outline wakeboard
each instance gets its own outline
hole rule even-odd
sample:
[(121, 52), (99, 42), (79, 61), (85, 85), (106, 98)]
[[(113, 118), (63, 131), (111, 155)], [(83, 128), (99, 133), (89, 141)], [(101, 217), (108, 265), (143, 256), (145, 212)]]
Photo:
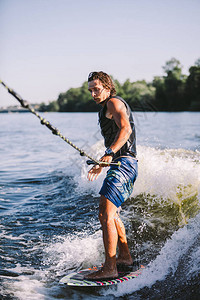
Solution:
[(111, 286), (115, 286), (123, 282), (127, 281), (132, 280), (142, 274), (142, 273), (145, 268), (142, 264), (138, 269), (132, 270), (128, 269), (120, 270), (118, 272), (119, 277), (114, 279), (111, 278), (106, 280), (92, 280), (84, 279), (84, 277), (92, 272), (97, 271), (102, 267), (96, 267), (96, 266), (91, 268), (80, 270), (81, 271), (71, 273), (65, 276), (60, 280), (60, 284), (72, 287), (94, 287)]

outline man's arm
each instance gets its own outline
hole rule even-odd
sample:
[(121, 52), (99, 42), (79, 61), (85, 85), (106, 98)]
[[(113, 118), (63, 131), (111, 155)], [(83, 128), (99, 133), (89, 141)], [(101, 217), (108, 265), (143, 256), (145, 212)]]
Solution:
[[(115, 139), (110, 147), (113, 151), (115, 153), (120, 150), (122, 146), (126, 143), (129, 138), (132, 131), (127, 113), (125, 104), (120, 100), (116, 98), (113, 98), (108, 101), (107, 106), (107, 114), (109, 118), (113, 118), (119, 129), (115, 138)], [(91, 181), (97, 179), (102, 170), (102, 166), (95, 166), (89, 171), (88, 175), (88, 179)], [(111, 163), (113, 158), (112, 155), (105, 155), (99, 160), (101, 161)]]
[(112, 117), (119, 128), (119, 130), (115, 138), (115, 139), (110, 147), (113, 151), (115, 153), (120, 150), (122, 146), (126, 143), (129, 138), (132, 131), (127, 113), (126, 107), (124, 103), (120, 100), (116, 98), (113, 98), (108, 101), (107, 106), (107, 112), (110, 118)]
[[(115, 138), (111, 146), (110, 147), (113, 151), (114, 153), (118, 152), (121, 148), (127, 141), (129, 138), (132, 131), (127, 113), (125, 104), (120, 100), (116, 98), (113, 98), (108, 101), (107, 106), (107, 117), (112, 118), (113, 118), (119, 129)], [(99, 160), (101, 161), (110, 163), (112, 160), (112, 156), (110, 155), (105, 155)]]

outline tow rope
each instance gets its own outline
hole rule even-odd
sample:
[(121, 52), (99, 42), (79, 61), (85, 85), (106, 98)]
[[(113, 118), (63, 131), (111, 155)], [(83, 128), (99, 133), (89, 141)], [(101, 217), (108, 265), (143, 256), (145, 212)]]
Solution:
[(94, 158), (89, 155), (83, 150), (78, 147), (67, 138), (63, 135), (61, 133), (57, 128), (51, 125), (51, 123), (44, 118), (40, 116), (30, 104), (26, 101), (21, 98), (14, 90), (10, 88), (1, 80), (0, 79), (0, 83), (6, 88), (9, 93), (17, 99), (22, 107), (29, 110), (32, 113), (40, 120), (41, 124), (46, 126), (47, 128), (51, 130), (52, 134), (59, 136), (61, 138), (67, 143), (79, 152), (81, 156), (85, 156), (91, 160), (87, 160), (87, 164), (90, 165), (92, 164), (97, 165), (107, 166), (111, 165), (115, 165), (120, 166), (120, 162), (116, 163), (113, 163), (101, 162), (98, 160)]

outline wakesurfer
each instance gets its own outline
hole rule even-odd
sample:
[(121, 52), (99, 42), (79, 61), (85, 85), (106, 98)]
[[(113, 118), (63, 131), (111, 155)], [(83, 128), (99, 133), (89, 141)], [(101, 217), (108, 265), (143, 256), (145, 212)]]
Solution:
[[(100, 270), (87, 275), (85, 279), (98, 280), (118, 277), (117, 265), (121, 264), (128, 266), (134, 264), (129, 250), (124, 226), (119, 216), (119, 209), (124, 201), (131, 195), (138, 171), (136, 155), (136, 144), (135, 127), (131, 111), (125, 100), (120, 97), (116, 96), (116, 92), (114, 84), (110, 76), (102, 71), (99, 72), (91, 72), (88, 77), (88, 88), (94, 101), (102, 106), (99, 115), (99, 122), (106, 149), (105, 154), (101, 157), (100, 161), (109, 163), (114, 162), (120, 162), (122, 165), (111, 165), (107, 173), (100, 191), (99, 218), (102, 227), (103, 235), (103, 240), (105, 251), (105, 262)], [(94, 165), (88, 173), (88, 179), (92, 181), (97, 179), (103, 168), (101, 165)], [(118, 244), (118, 256), (116, 259), (116, 252)]]

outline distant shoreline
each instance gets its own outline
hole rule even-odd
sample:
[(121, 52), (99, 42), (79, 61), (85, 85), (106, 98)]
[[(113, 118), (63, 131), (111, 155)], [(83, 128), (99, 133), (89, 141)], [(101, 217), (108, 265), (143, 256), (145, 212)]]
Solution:
[[(147, 112), (162, 113), (179, 113), (186, 112), (195, 113), (199, 113), (200, 111), (181, 110), (177, 111), (173, 111), (153, 110), (152, 111), (148, 110), (132, 110), (132, 112), (139, 113), (137, 112), (149, 113)], [(28, 110), (23, 108), (12, 109), (14, 108), (9, 109), (9, 106), (8, 108), (2, 109), (0, 109), (0, 114), (7, 114), (28, 113), (32, 113)], [(56, 111), (42, 111), (43, 114), (44, 113), (97, 113), (93, 111), (62, 111), (64, 112)], [(37, 111), (40, 112), (42, 112), (41, 111)]]
[(31, 112), (25, 109), (18, 109), (14, 110), (10, 109), (12, 110), (8, 109), (0, 109), (0, 113), (26, 113)]
[[(13, 105), (15, 106), (1, 107), (0, 108), (0, 113), (24, 113), (31, 112), (28, 109), (24, 108), (19, 105)], [(40, 104), (31, 104), (31, 105), (34, 109), (39, 111)]]

